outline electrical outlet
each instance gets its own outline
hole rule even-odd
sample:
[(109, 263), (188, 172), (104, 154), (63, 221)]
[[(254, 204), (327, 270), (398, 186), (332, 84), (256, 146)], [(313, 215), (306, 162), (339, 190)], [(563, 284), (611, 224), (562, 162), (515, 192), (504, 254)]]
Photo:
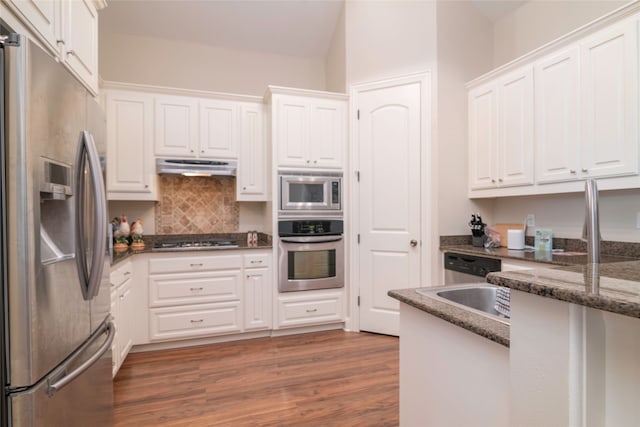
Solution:
[[(535, 225), (535, 215), (533, 214), (528, 214), (526, 220), (527, 227), (534, 227)], [(640, 217), (640, 211), (639, 213), (639, 219)]]

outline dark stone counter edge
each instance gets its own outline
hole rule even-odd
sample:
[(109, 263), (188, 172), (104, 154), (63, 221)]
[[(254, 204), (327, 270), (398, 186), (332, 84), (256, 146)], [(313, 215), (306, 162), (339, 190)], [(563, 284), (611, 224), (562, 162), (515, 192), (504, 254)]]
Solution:
[[(187, 252), (194, 255), (201, 254), (209, 254), (222, 251), (252, 250), (261, 249), (272, 249), (272, 236), (264, 233), (259, 233), (258, 246), (254, 247), (247, 246), (246, 241), (246, 233), (222, 233), (215, 235), (205, 235), (205, 238), (212, 238), (216, 237), (223, 238), (233, 238), (238, 240), (238, 248), (230, 248), (203, 250), (198, 250), (188, 251), (182, 250), (157, 252), (152, 251), (153, 246), (156, 241), (164, 238), (168, 239), (185, 237), (185, 235), (151, 235), (142, 237), (145, 244), (144, 249), (138, 250), (134, 250), (129, 247), (127, 251), (119, 252), (113, 251), (111, 257), (111, 265), (112, 267), (136, 254), (150, 253), (161, 254), (183, 253)], [(201, 235), (197, 235), (195, 239), (203, 237)]]
[[(472, 312), (444, 303), (435, 300), (417, 293), (414, 289), (389, 290), (388, 295), (397, 300), (469, 331), (488, 339), (506, 347), (510, 347), (509, 326), (495, 320), (490, 319)], [(424, 300), (428, 300), (435, 304), (426, 304)]]
[(636, 303), (621, 301), (598, 295), (585, 293), (584, 291), (574, 291), (542, 284), (531, 281), (500, 277), (498, 273), (492, 273), (487, 276), (487, 282), (496, 285), (532, 294), (578, 305), (610, 312), (631, 317), (640, 318), (640, 305)]

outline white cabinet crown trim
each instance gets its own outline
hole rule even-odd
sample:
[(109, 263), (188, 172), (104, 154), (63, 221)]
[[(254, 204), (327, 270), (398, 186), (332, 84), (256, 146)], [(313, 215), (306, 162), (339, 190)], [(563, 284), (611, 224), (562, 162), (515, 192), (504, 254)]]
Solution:
[(506, 72), (515, 68), (530, 64), (536, 60), (542, 59), (543, 57), (580, 40), (604, 28), (640, 12), (640, 1), (636, 0), (615, 10), (580, 27), (554, 40), (484, 74), (470, 81), (466, 84), (466, 88), (470, 89), (490, 81), (502, 75)]
[(263, 97), (259, 96), (236, 94), (211, 91), (197, 90), (171, 87), (148, 85), (111, 81), (102, 81), (102, 87), (106, 89), (115, 89), (119, 90), (143, 92), (155, 94), (163, 94), (194, 97), (203, 98), (220, 99), (245, 102), (263, 103)]

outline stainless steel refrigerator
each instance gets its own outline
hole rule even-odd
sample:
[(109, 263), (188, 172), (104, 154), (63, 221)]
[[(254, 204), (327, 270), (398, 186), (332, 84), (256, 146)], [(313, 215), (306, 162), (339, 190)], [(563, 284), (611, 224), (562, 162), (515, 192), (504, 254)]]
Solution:
[(2, 218), (0, 230), (2, 263), (1, 326), (1, 371), (4, 394), (1, 405), (2, 425), (21, 427), (42, 426), (108, 426), (112, 424), (113, 396), (111, 374), (111, 345), (115, 332), (110, 316), (109, 262), (107, 255), (107, 218), (103, 171), (106, 127), (104, 113), (88, 91), (59, 63), (26, 37), (14, 34), (0, 20), (0, 125), (1, 131), (0, 172)]

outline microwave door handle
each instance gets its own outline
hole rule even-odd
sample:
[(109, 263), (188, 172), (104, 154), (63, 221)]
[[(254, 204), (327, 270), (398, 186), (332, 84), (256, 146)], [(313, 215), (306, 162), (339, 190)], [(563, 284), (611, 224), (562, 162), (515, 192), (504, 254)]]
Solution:
[(342, 240), (342, 236), (329, 236), (325, 238), (311, 237), (291, 237), (281, 238), (281, 241), (285, 243), (302, 243), (315, 244), (324, 243), (337, 242)]
[[(76, 219), (76, 261), (84, 299), (89, 300), (98, 294), (104, 265), (106, 243), (106, 226), (107, 222), (106, 207), (106, 200), (99, 156), (92, 136), (86, 131), (82, 131), (79, 140), (76, 161), (76, 201), (75, 205)], [(93, 238), (91, 266), (88, 271), (86, 255), (85, 220), (84, 222), (86, 197), (85, 186), (85, 163), (87, 163), (93, 187), (92, 191), (95, 202), (93, 223), (95, 228)]]

